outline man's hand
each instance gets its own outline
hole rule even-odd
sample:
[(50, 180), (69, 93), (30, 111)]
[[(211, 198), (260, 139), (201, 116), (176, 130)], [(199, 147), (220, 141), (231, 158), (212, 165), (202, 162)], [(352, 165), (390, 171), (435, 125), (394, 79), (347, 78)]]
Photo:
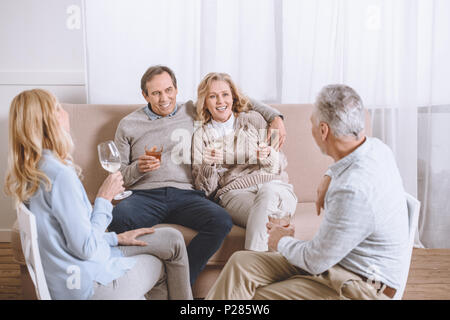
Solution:
[(317, 215), (320, 215), (322, 207), (323, 209), (324, 207), (324, 201), (331, 179), (328, 175), (324, 175), (318, 187), (317, 192), (317, 197), (315, 202)]
[(274, 136), (274, 143), (273, 148), (277, 151), (279, 151), (283, 145), (286, 139), (286, 131), (283, 120), (282, 121), (281, 117), (278, 116), (274, 118), (270, 124), (268, 131), (267, 139), (267, 143), (270, 145), (272, 137), (272, 133)]
[(137, 240), (136, 238), (143, 235), (148, 234), (154, 233), (156, 229), (152, 228), (142, 228), (128, 231), (117, 235), (118, 240), (118, 244), (124, 246), (146, 246), (147, 244), (146, 242)]
[(152, 171), (154, 171), (160, 168), (160, 161), (155, 157), (144, 154), (145, 155), (141, 155), (138, 159), (138, 168), (141, 173), (146, 173)]
[(277, 224), (274, 224), (270, 222), (269, 221), (266, 225), (268, 232), (269, 236), (268, 241), (268, 245), (269, 249), (273, 251), (277, 251), (278, 244), (281, 238), (285, 236), (289, 236), (294, 237), (295, 232), (295, 228), (292, 224), (287, 227), (283, 227)]

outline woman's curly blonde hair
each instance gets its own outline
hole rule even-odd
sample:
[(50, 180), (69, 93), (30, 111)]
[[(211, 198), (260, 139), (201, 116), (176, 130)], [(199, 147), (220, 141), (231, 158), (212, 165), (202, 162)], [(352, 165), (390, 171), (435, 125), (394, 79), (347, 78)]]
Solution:
[(200, 83), (198, 87), (197, 94), (196, 110), (197, 114), (197, 120), (202, 122), (203, 124), (209, 122), (211, 119), (211, 115), (206, 106), (205, 101), (209, 91), (211, 83), (214, 81), (223, 81), (228, 83), (232, 92), (233, 102), (232, 110), (236, 114), (249, 111), (251, 109), (251, 105), (249, 100), (239, 89), (228, 74), (222, 73), (213, 72), (206, 75)]
[(82, 175), (79, 167), (73, 165), (71, 154), (73, 147), (73, 143), (69, 133), (62, 128), (58, 120), (58, 110), (60, 106), (55, 96), (46, 90), (40, 89), (34, 89), (21, 92), (12, 100), (9, 113), (9, 132), (8, 165), (5, 184), (5, 192), (16, 200), (15, 206), (22, 202), (27, 202), (37, 191), (42, 182), (47, 190), (51, 190), (51, 183), (48, 177), (38, 167), (44, 148), (52, 151), (55, 157), (63, 163), (74, 167), (78, 175)]

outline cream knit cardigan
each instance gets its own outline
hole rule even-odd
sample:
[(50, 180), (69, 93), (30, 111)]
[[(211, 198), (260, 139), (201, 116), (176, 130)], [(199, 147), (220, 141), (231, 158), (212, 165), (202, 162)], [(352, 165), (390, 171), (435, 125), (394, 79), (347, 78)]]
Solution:
[[(282, 152), (278, 152), (270, 145), (271, 153), (266, 159), (258, 160), (257, 156), (258, 141), (264, 141), (267, 134), (267, 123), (259, 113), (254, 111), (240, 113), (236, 116), (234, 133), (221, 138), (216, 138), (215, 129), (204, 124), (194, 132), (192, 146), (192, 173), (196, 189), (205, 191), (207, 196), (219, 201), (220, 196), (231, 190), (244, 189), (254, 185), (274, 180), (279, 180), (288, 183), (288, 176), (285, 170), (287, 163), (286, 157)], [(213, 165), (203, 163), (203, 150), (210, 145), (223, 147), (223, 164)]]

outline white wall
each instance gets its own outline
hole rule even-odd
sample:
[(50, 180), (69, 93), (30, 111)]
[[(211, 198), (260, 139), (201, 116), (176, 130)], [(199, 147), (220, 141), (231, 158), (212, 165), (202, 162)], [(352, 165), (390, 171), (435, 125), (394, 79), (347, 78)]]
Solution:
[(49, 90), (55, 94), (61, 102), (80, 103), (86, 103), (85, 74), (81, 0), (1, 0), (0, 5), (0, 153), (1, 180), (0, 185), (2, 189), (0, 193), (0, 242), (9, 241), (9, 232), (15, 220), (15, 213), (12, 207), (12, 200), (4, 194), (3, 190), (7, 158), (8, 136), (8, 115), (10, 103), (14, 96), (24, 90), (38, 87)]

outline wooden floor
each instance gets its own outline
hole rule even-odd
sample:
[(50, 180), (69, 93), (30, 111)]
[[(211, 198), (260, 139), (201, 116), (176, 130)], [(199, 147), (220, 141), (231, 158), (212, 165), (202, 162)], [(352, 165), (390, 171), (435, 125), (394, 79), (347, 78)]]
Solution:
[(12, 254), (11, 243), (0, 243), (0, 300), (8, 300), (21, 299), (21, 293), (20, 272), (19, 265), (14, 262)]
[[(403, 299), (426, 300), (430, 299), (443, 300), (450, 300), (450, 249), (414, 249), (408, 281)], [(14, 261), (12, 255), (12, 251), (10, 243), (0, 243), (0, 300), (20, 300), (22, 296), (19, 267)]]

